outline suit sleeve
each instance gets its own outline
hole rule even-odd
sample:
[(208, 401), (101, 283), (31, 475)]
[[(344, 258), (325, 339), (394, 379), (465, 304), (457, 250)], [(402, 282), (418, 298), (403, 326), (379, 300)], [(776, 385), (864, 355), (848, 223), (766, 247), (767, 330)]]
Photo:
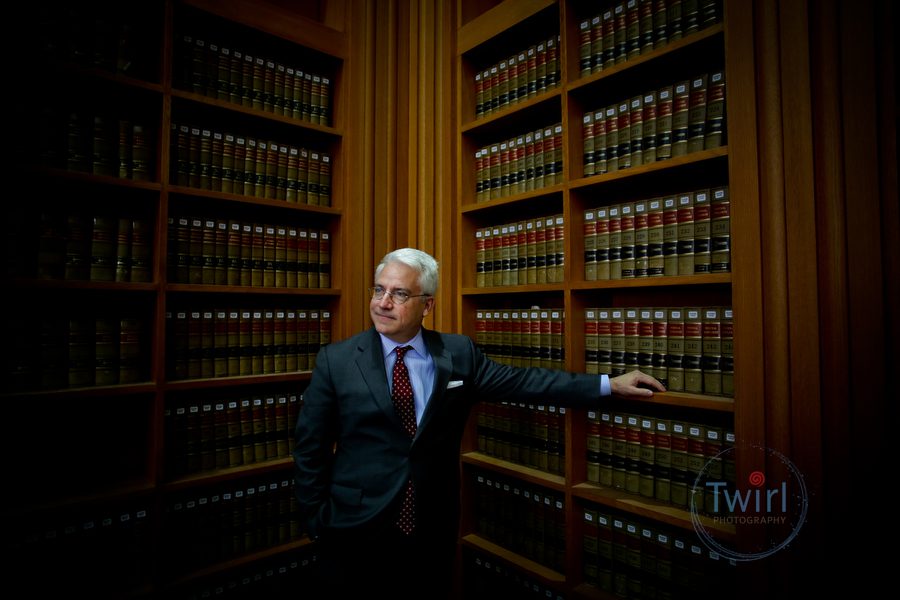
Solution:
[(600, 380), (599, 376), (535, 367), (514, 367), (498, 363), (487, 357), (469, 340), (474, 364), (475, 382), (481, 399), (491, 402), (509, 400), (539, 402), (575, 408), (582, 407), (586, 408), (599, 406), (600, 398)]
[(292, 452), (295, 464), (295, 492), (311, 538), (317, 537), (320, 510), (326, 500), (336, 434), (336, 396), (330, 370), (328, 346), (319, 351), (310, 383), (302, 397), (303, 401), (295, 430), (295, 446)]

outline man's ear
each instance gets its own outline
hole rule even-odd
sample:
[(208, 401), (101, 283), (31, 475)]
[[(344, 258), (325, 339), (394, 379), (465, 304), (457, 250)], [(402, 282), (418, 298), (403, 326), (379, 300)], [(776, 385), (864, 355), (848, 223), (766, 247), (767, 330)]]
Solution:
[(423, 316), (427, 316), (433, 309), (435, 301), (434, 297), (428, 297), (425, 301), (425, 309), (423, 312)]

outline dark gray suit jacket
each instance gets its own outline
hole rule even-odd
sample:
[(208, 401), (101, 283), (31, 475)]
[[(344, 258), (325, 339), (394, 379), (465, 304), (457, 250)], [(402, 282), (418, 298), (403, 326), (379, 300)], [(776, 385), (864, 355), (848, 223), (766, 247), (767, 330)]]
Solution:
[(295, 434), (296, 494), (312, 537), (350, 531), (369, 531), (376, 535), (396, 519), (402, 492), (410, 475), (415, 483), (417, 532), (455, 540), (459, 508), (459, 459), (461, 436), (471, 408), (478, 400), (537, 402), (573, 407), (596, 406), (601, 388), (597, 376), (537, 368), (516, 368), (492, 362), (465, 336), (439, 333), (423, 329), (424, 342), (436, 365), (433, 390), (412, 443), (405, 432), (391, 400), (380, 337), (373, 328), (345, 340), (328, 345), (320, 349), (310, 384), (305, 392)]

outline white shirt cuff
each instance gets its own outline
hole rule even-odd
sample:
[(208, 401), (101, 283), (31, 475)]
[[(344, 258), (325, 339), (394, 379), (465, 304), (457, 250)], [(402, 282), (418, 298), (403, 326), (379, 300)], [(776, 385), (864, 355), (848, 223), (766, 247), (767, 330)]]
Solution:
[(600, 396), (602, 397), (611, 395), (611, 387), (608, 375), (602, 374), (600, 377)]

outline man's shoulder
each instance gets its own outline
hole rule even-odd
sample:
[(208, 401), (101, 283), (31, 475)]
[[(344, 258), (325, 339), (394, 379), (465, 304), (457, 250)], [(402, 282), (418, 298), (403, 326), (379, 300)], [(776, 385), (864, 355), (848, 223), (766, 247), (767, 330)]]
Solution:
[(354, 351), (358, 348), (367, 346), (372, 344), (377, 335), (373, 329), (367, 329), (355, 334), (351, 337), (329, 343), (325, 348), (330, 352), (339, 352)]
[(451, 351), (471, 348), (473, 343), (470, 337), (465, 335), (439, 332), (432, 330), (425, 330), (424, 334), (427, 343), (430, 339), (436, 341)]

